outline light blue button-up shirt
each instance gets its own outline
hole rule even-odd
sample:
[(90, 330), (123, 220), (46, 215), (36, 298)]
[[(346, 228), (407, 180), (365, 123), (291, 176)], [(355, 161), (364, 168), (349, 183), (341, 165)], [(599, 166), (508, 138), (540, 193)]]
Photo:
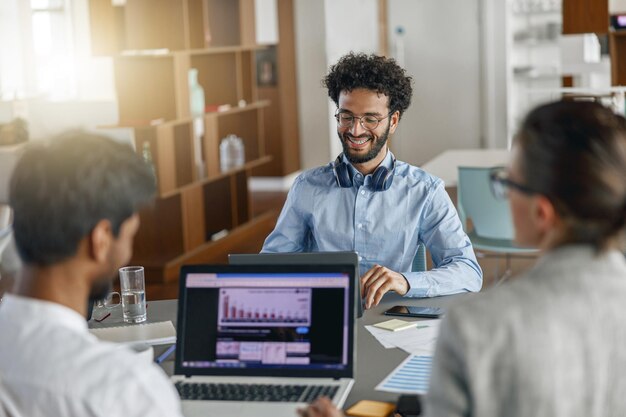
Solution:
[[(482, 283), (482, 271), (476, 260), (470, 240), (464, 231), (455, 208), (444, 188), (442, 180), (404, 162), (397, 161), (392, 184), (388, 190), (376, 192), (371, 189), (372, 175), (363, 176), (350, 164), (353, 175), (353, 188), (342, 188), (337, 185), (331, 164), (303, 172), (294, 182), (273, 232), (266, 239), (262, 252), (356, 251), (359, 255), (359, 266), (361, 275), (377, 264), (403, 274), (409, 283), (408, 297), (428, 297), (480, 290)], [(411, 272), (412, 262), (421, 241), (431, 253), (434, 269), (424, 272)], [(389, 151), (381, 164), (392, 168), (393, 155)]]

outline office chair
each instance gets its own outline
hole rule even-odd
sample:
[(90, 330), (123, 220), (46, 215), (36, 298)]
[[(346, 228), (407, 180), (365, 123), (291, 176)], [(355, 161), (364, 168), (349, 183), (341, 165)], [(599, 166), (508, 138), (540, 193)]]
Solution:
[(423, 272), (427, 270), (427, 266), (426, 251), (425, 245), (423, 243), (419, 243), (417, 252), (412, 262), (412, 267), (411, 272)]
[[(457, 208), (463, 227), (476, 250), (495, 253), (497, 257), (504, 255), (506, 261), (504, 274), (498, 278), (498, 270), (496, 265), (496, 272), (495, 280), (498, 284), (511, 276), (511, 258), (515, 256), (536, 254), (538, 250), (534, 248), (525, 248), (516, 246), (513, 241), (514, 235), (514, 230), (508, 202), (496, 199), (491, 191), (489, 173), (494, 168), (458, 167)], [(468, 231), (468, 220), (472, 222), (473, 228)], [(488, 254), (480, 254), (485, 258)]]
[(11, 208), (8, 206), (0, 204), (0, 261), (2, 258), (2, 254), (4, 250), (10, 241), (12, 234)]

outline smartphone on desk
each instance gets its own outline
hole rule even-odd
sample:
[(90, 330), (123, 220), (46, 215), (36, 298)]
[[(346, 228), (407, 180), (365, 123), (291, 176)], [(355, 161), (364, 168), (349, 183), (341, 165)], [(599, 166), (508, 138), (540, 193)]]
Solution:
[(384, 312), (385, 315), (392, 316), (414, 317), (433, 318), (437, 318), (444, 314), (443, 309), (435, 307), (428, 307), (406, 306), (395, 306), (390, 309)]

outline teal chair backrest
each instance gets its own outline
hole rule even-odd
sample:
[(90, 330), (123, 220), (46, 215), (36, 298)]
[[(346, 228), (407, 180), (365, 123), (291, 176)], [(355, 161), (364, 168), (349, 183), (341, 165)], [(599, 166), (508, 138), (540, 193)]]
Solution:
[(0, 204), (0, 262), (2, 259), (2, 254), (4, 249), (8, 244), (10, 240), (12, 235), (11, 218), (11, 209), (7, 206)]
[(412, 263), (412, 272), (423, 272), (427, 270), (426, 249), (423, 243), (418, 244), (418, 249)]
[(468, 218), (472, 221), (475, 234), (485, 238), (513, 240), (514, 232), (508, 201), (499, 200), (495, 198), (491, 191), (489, 175), (492, 168), (458, 167), (457, 208), (464, 228), (466, 229)]

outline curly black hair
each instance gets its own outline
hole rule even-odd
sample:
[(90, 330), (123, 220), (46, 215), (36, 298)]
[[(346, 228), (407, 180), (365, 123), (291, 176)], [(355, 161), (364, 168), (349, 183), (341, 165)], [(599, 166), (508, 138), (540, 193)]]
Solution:
[(356, 54), (352, 52), (341, 58), (335, 65), (331, 66), (329, 73), (323, 80), (323, 84), (328, 90), (329, 97), (338, 105), (339, 94), (343, 91), (350, 91), (360, 88), (371, 90), (389, 97), (388, 105), (391, 112), (399, 111), (400, 117), (410, 105), (412, 96), (412, 77), (408, 76), (405, 70), (398, 65), (394, 59), (381, 56), (360, 53)]

